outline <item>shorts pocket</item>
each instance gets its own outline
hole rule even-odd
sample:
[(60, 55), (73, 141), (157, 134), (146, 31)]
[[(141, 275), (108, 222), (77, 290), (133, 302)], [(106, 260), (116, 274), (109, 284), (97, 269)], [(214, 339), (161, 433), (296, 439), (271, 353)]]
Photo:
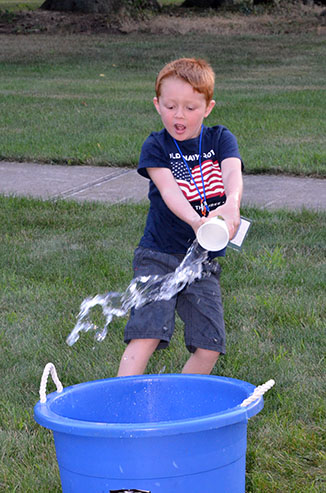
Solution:
[(212, 261), (205, 262), (203, 265), (203, 270), (211, 275), (215, 276), (218, 280), (220, 277), (222, 269), (220, 265), (217, 261), (211, 260)]

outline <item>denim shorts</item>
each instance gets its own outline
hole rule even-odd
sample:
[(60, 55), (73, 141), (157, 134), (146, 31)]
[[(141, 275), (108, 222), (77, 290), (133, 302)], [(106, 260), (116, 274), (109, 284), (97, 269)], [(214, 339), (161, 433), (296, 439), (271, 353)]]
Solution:
[[(137, 309), (131, 309), (129, 321), (126, 326), (124, 339), (126, 343), (133, 339), (160, 339), (158, 350), (167, 347), (173, 335), (175, 324), (175, 313), (176, 311), (184, 323), (184, 337), (186, 346), (189, 352), (193, 353), (197, 348), (212, 350), (224, 354), (225, 350), (225, 331), (222, 301), (219, 280), (221, 269), (220, 265), (215, 261), (206, 261), (204, 265), (204, 270), (211, 275), (206, 275), (186, 286), (169, 300), (151, 302)], [(181, 263), (183, 256), (163, 253), (142, 247), (138, 247), (135, 251), (133, 263), (134, 277), (153, 275), (165, 275), (174, 271)]]

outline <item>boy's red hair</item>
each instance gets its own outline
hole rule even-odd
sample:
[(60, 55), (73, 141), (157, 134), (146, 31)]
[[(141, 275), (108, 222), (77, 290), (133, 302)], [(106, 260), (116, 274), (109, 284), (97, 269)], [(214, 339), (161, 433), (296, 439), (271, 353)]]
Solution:
[(163, 80), (169, 77), (176, 77), (183, 80), (191, 85), (195, 91), (202, 93), (205, 97), (207, 105), (212, 100), (214, 91), (215, 79), (215, 74), (210, 64), (203, 59), (187, 58), (180, 58), (169, 63), (162, 68), (156, 79), (155, 90), (157, 98), (159, 99), (161, 92), (161, 85)]

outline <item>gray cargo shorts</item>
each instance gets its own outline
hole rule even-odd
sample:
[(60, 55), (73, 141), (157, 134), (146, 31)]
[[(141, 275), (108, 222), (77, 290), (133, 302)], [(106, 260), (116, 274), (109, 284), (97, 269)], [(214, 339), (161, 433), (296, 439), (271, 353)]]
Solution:
[[(126, 343), (133, 339), (161, 339), (157, 349), (161, 349), (167, 347), (173, 335), (175, 324), (175, 313), (176, 311), (184, 323), (184, 337), (186, 346), (189, 352), (193, 353), (197, 348), (212, 350), (224, 354), (225, 350), (225, 331), (222, 302), (219, 279), (221, 270), (220, 265), (215, 261), (206, 261), (203, 269), (210, 274), (203, 277), (186, 286), (169, 300), (151, 302), (137, 309), (132, 309), (125, 330), (124, 339)], [(138, 247), (135, 251), (133, 263), (134, 277), (153, 275), (165, 275), (174, 271), (181, 263), (184, 255), (175, 255), (163, 253), (142, 247)]]

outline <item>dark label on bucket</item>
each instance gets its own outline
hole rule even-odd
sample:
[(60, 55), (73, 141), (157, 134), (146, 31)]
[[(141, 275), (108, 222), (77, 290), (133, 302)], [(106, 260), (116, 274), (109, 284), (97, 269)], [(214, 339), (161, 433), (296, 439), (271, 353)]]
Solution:
[(110, 493), (152, 493), (148, 490), (130, 489), (121, 489), (117, 490), (110, 490)]

